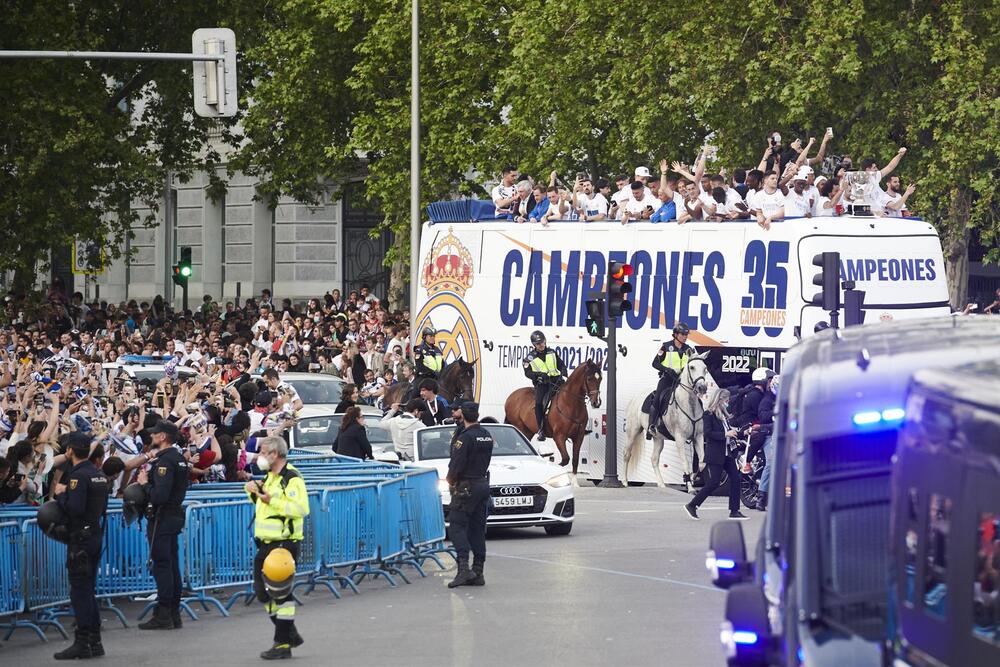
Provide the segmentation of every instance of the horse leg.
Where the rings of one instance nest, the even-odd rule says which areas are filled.
[[[572,441],[573,450],[572,471],[572,484],[575,488],[580,486],[578,479],[578,467],[580,451],[582,446],[583,437],[578,437]]]
[[[660,460],[664,444],[664,438],[658,432],[654,434],[653,441],[653,448],[651,462],[657,481],[657,486],[660,488],[666,488],[660,468]]]
[[[570,462],[570,458],[566,448],[565,437],[560,434],[558,435],[553,432],[553,439],[558,450],[561,456],[560,466],[567,466]],[[574,465],[574,475],[575,473],[575,463]]]
[[[637,443],[636,443],[634,434],[630,433],[631,429],[626,429],[626,448],[624,452],[623,472],[624,484],[628,486],[628,473],[630,461],[635,447]]]
[[[698,455],[699,465],[699,472],[703,472],[706,468],[704,447],[704,437],[702,433],[700,433],[695,436],[694,445],[695,443],[695,451]]]

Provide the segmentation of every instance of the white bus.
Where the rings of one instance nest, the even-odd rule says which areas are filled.
[[[692,329],[688,343],[710,352],[710,369],[721,387],[746,383],[753,369],[765,365],[780,373],[782,353],[829,315],[809,302],[815,294],[813,256],[825,251],[840,252],[842,280],[853,280],[865,293],[865,323],[950,313],[944,263],[938,234],[930,224],[914,219],[824,217],[776,222],[767,231],[752,223],[677,223],[559,222],[544,226],[503,221],[425,223],[422,231],[416,329],[433,326],[447,361],[459,356],[476,362],[476,396],[483,414],[503,419],[503,404],[512,390],[529,385],[521,370],[532,330],[541,330],[571,370],[587,358],[606,364],[606,343],[585,333],[587,294],[603,290],[609,260],[632,264],[633,309],[619,320],[618,408],[613,425],[606,425],[603,413],[592,409],[592,429],[581,454],[580,472],[589,479],[602,479],[606,428],[619,429],[619,475],[623,474],[625,412],[632,398],[655,387],[657,376],[650,363],[662,342],[670,340],[674,322],[683,321]],[[650,461],[652,442],[646,441],[629,469],[629,481],[655,481]],[[665,482],[681,484],[681,464],[669,442],[659,461]]]

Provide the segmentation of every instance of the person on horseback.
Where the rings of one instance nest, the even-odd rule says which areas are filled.
[[[683,322],[677,322],[673,329],[672,341],[663,343],[652,361],[652,366],[659,374],[659,379],[649,417],[649,424],[646,435],[647,440],[652,439],[668,399],[674,390],[679,380],[679,374],[685,367],[690,356],[696,353],[695,349],[686,343],[691,328]]]
[[[422,343],[414,349],[415,363],[415,373],[418,380],[427,379],[438,380],[445,365],[443,357],[435,342],[435,330],[429,327],[425,327],[422,332]]]
[[[525,358],[523,364],[525,376],[533,382],[535,390],[535,415],[538,428],[537,436],[540,442],[545,440],[545,432],[544,412],[550,401],[567,376],[567,368],[557,353],[548,347],[543,332],[535,330],[530,337],[533,348]]]

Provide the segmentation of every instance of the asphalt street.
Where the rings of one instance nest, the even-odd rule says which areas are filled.
[[[295,651],[294,664],[317,665],[497,666],[548,664],[581,665],[663,665],[704,666],[724,664],[717,637],[725,595],[710,585],[703,563],[711,524],[726,517],[725,498],[710,498],[703,507],[701,522],[690,521],[680,508],[689,497],[681,492],[650,487],[609,490],[585,486],[578,489],[578,516],[571,536],[549,537],[540,529],[512,529],[490,533],[485,588],[445,588],[455,571],[451,560],[445,572],[428,562],[428,577],[392,588],[385,582],[362,582],[360,596],[348,593],[339,601],[320,589],[306,598],[296,621],[307,643]],[[236,605],[229,619],[210,611],[176,631],[143,632],[105,616],[105,665],[242,665],[259,663],[258,652],[270,646],[271,626],[260,605]],[[27,630],[19,630],[0,649],[0,664],[35,665],[50,663],[52,654],[67,644],[52,630],[47,644]],[[754,542],[764,515],[749,511],[753,519],[744,524],[749,544]],[[133,620],[140,607],[128,605],[125,610]]]

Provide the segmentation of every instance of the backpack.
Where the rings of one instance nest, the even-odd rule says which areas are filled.
[[[729,402],[727,406],[728,413],[734,417],[741,415],[743,411],[743,402],[746,395],[754,389],[754,385],[751,383],[738,390],[731,395]]]

